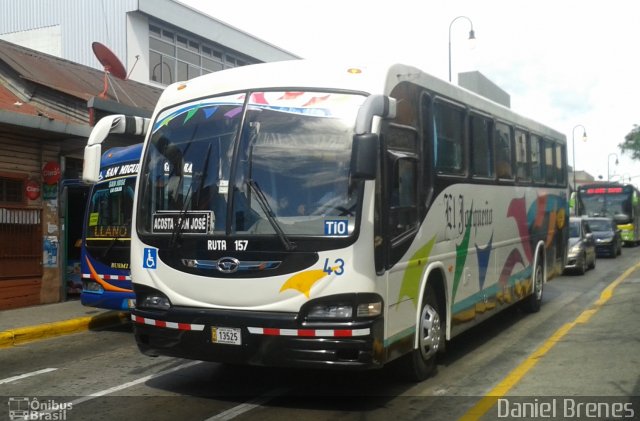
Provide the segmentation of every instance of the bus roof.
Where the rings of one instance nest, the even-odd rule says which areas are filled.
[[[547,126],[516,113],[510,109],[468,90],[430,75],[413,66],[378,62],[366,65],[337,63],[324,61],[302,60],[288,60],[277,62],[256,64],[233,68],[208,74],[183,82],[177,82],[167,87],[159,99],[155,113],[174,105],[216,94],[238,92],[253,89],[280,89],[285,90],[308,89],[346,90],[360,92],[367,94],[380,94],[389,95],[391,91],[399,82],[408,81],[424,87],[437,96],[441,96],[461,103],[475,110],[491,114],[497,118],[529,129],[541,135],[548,136],[566,143],[565,135]]]
[[[116,147],[109,149],[102,154],[101,161],[101,166],[105,167],[133,161],[139,161],[142,149],[143,143],[139,143],[133,145],[121,147]]]

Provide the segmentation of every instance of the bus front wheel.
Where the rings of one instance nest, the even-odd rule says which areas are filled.
[[[422,381],[429,377],[436,367],[436,357],[439,351],[444,350],[444,324],[434,287],[427,287],[425,299],[421,310],[418,328],[418,347],[405,357],[405,362],[406,366],[405,373],[410,381]]]

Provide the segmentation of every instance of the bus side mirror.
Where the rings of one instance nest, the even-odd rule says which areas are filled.
[[[377,134],[371,133],[354,135],[352,148],[351,171],[351,176],[356,179],[370,180],[375,179],[377,172],[378,152],[379,138]]]
[[[392,119],[396,117],[397,103],[395,99],[384,95],[370,95],[364,102],[361,107],[356,118],[355,131],[356,134],[364,134],[372,131],[372,126],[373,118],[376,116],[386,119]]]
[[[82,180],[87,183],[95,183],[98,181],[100,169],[101,159],[101,144],[85,145],[83,167]]]

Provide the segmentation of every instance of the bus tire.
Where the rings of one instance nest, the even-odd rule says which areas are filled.
[[[409,354],[404,357],[404,373],[408,380],[415,382],[423,381],[433,373],[436,367],[436,358],[438,353],[444,349],[445,338],[442,313],[435,290],[432,286],[428,286],[425,295],[425,299],[420,314],[418,329],[418,347]]]
[[[540,311],[542,301],[544,282],[544,271],[541,258],[538,258],[534,269],[532,282],[533,288],[532,293],[527,297],[523,303],[523,308],[526,312],[533,313]]]

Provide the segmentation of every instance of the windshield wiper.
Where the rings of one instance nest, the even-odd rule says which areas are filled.
[[[107,247],[103,252],[102,255],[102,259],[105,259],[117,242],[121,241],[122,237],[123,239],[125,237],[123,236],[117,235],[119,236],[116,236],[112,239]]]
[[[259,204],[266,216],[269,222],[275,231],[284,246],[286,251],[292,251],[298,247],[295,243],[288,239],[277,219],[263,192],[257,183],[253,179],[249,179],[246,183],[254,193]]]
[[[197,191],[196,202],[197,206],[200,206],[200,196],[203,189],[205,180],[207,176],[209,167],[209,163],[212,147],[212,143],[209,143],[207,150],[203,171],[200,174],[199,182]]]
[[[179,245],[179,241],[181,237],[183,224],[184,224],[184,219],[187,214],[189,201],[191,200],[191,195],[192,187],[193,183],[190,183],[187,193],[184,200],[182,208],[178,215],[177,222],[173,229],[172,234],[169,245],[169,248],[173,248],[175,245]]]

